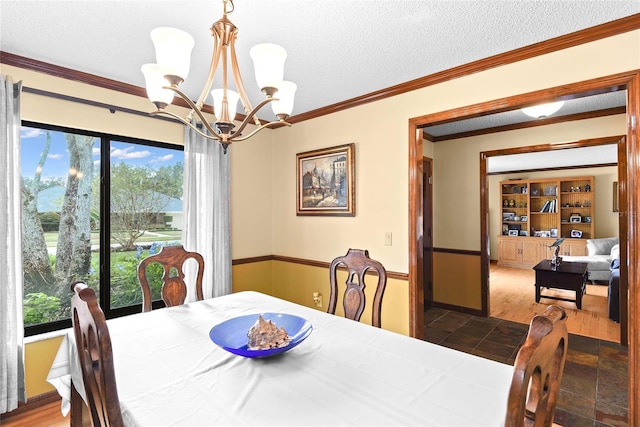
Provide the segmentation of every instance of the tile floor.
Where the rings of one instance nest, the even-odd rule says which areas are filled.
[[[581,427],[628,426],[628,358],[627,347],[611,342],[570,334],[569,339],[569,348],[564,371],[559,400],[556,407],[555,422],[565,427]],[[487,318],[436,308],[425,311],[426,340],[441,345],[490,359],[513,365],[518,350],[524,341],[529,325],[493,318]]]

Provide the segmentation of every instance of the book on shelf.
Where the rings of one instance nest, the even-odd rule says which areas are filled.
[[[556,213],[557,211],[557,199],[550,199],[552,200],[547,200],[542,207],[539,212],[544,213]]]

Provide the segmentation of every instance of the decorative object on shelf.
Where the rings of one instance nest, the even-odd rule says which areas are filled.
[[[586,192],[590,192],[591,190],[591,185],[587,183],[584,187],[584,191]]]
[[[515,201],[514,199],[510,199],[509,202],[509,207],[515,207]]]
[[[524,215],[522,216],[520,216],[520,221],[525,222],[528,220],[528,216]]]
[[[222,144],[225,154],[230,143],[246,140],[264,128],[274,127],[284,125],[291,126],[286,121],[293,109],[293,101],[296,84],[282,80],[286,51],[278,45],[265,43],[254,46],[250,52],[254,65],[258,84],[266,98],[253,108],[248,99],[238,65],[235,47],[238,29],[226,16],[234,11],[233,0],[223,0],[223,16],[210,27],[214,43],[212,58],[207,81],[196,104],[184,93],[177,86],[186,79],[189,72],[191,51],[194,45],[194,38],[182,30],[166,27],[155,28],[150,34],[155,47],[157,64],[144,64],[141,69],[145,77],[148,98],[158,109],[150,115],[163,114],[174,118],[209,140],[216,140]],[[191,112],[184,118],[164,109],[172,102],[176,94],[189,106]],[[262,107],[270,102],[278,120],[262,124],[256,114]],[[202,110],[210,90],[213,97],[213,104],[216,121],[211,127]],[[246,116],[236,131],[234,121],[238,99],[242,103]],[[222,88],[211,91],[213,82],[220,60],[222,60]],[[228,63],[230,63],[232,75],[238,93],[228,88]],[[242,136],[242,131],[253,120],[257,128],[246,136]],[[195,114],[210,134],[201,131],[192,120]]]
[[[555,196],[557,192],[557,187],[554,185],[549,185],[545,187],[544,192],[543,194],[546,196]]]
[[[547,238],[551,237],[550,236],[550,230],[541,230],[540,233],[540,237]]]
[[[339,146],[300,153],[296,154],[297,166],[297,198],[296,215],[301,216],[355,216],[355,145],[354,143]]]
[[[515,194],[517,194],[521,192],[521,191],[520,187],[514,186],[512,189],[512,193]]]
[[[551,228],[550,231],[550,237],[555,238],[559,237],[558,236],[558,229],[556,228]]]
[[[531,192],[531,196],[539,196],[539,189],[535,188],[532,188]]]
[[[587,223],[591,223],[591,216],[585,216],[582,218],[583,222]]]
[[[527,194],[527,187],[525,186],[524,185],[521,189],[521,193],[523,194]]]
[[[515,219],[515,212],[503,212],[502,217],[503,215],[503,221],[514,221]]]
[[[582,222],[582,218],[579,214],[575,214],[573,212],[570,216],[569,221],[572,223],[580,223]]]
[[[553,255],[550,261],[551,265],[557,268],[560,264],[562,260],[562,259],[559,255],[560,246],[565,239],[561,238],[557,240],[552,244],[548,246],[548,248],[552,248],[554,251]]]
[[[564,105],[564,101],[556,101],[558,102],[545,103],[523,108],[521,110],[524,114],[537,119],[542,119],[550,116],[555,113]]]
[[[519,236],[526,236],[524,237],[528,236],[528,234],[527,230],[520,230],[519,232]]]
[[[570,235],[573,238],[582,238],[582,236],[583,232],[579,230],[571,230]]]
[[[586,200],[582,203],[582,207],[589,207],[591,206],[591,202],[587,200]]]
[[[503,201],[503,205],[504,207],[508,207],[509,206],[509,202],[508,199],[504,199]]]
[[[508,235],[511,236],[518,236],[520,230],[508,230]]]

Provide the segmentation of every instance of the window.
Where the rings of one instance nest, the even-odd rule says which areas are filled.
[[[70,326],[70,284],[80,279],[95,289],[106,316],[110,317],[139,312],[142,299],[136,271],[139,260],[160,250],[164,245],[181,244],[183,155],[182,147],[154,142],[27,122],[23,122],[21,137],[21,170],[23,181],[23,247],[25,335],[31,335]],[[153,283],[155,305],[162,305],[160,298],[160,278],[163,272],[159,269]]]

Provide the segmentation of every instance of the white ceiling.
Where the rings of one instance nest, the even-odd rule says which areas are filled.
[[[627,16],[640,13],[640,0],[473,0],[235,0],[235,12],[228,17],[240,28],[237,46],[240,66],[252,103],[256,104],[261,97],[253,76],[253,68],[248,53],[251,46],[263,42],[273,42],[283,45],[289,54],[285,68],[285,78],[299,84],[293,115],[324,107],[470,62]],[[206,78],[212,45],[208,27],[222,15],[221,0],[193,1],[102,0],[60,1],[1,0],[0,5],[0,50],[142,87],[144,82],[140,69],[141,64],[155,61],[149,31],[158,26],[173,26],[191,33],[196,40],[190,75],[182,88],[191,98],[197,98]],[[271,120],[270,108],[260,116]]]
[[[491,157],[487,158],[487,172],[491,174],[516,170],[519,171],[536,170],[548,168],[561,168],[577,166],[594,165],[613,164],[617,164],[617,145],[612,144],[608,145],[603,145],[568,149],[508,155]]]

